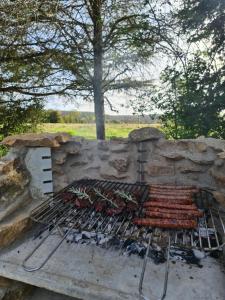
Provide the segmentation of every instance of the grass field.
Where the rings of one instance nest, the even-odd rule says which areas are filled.
[[[49,132],[53,133],[58,132],[66,132],[74,136],[80,136],[84,137],[88,139],[96,139],[95,126],[95,124],[76,124],[78,123],[71,124],[55,123],[57,124],[49,123],[45,123],[41,125],[40,125],[38,129],[39,132]],[[160,128],[160,124],[121,124],[107,123],[106,126],[106,138],[108,139],[116,137],[122,137],[124,138],[128,136],[129,132],[135,129],[148,126]]]

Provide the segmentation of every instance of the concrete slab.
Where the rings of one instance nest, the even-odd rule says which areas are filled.
[[[34,241],[29,234],[19,243],[13,245],[8,249],[0,250],[0,276],[2,276],[23,282],[75,298],[89,300],[97,300],[101,299],[106,300],[135,300],[139,299],[138,286],[143,260],[135,256],[128,257],[119,255],[117,251],[105,250],[95,246],[91,246],[71,244],[64,242],[43,268],[38,271],[30,273],[24,270],[21,265],[23,260],[39,241],[38,239]],[[225,278],[224,271],[218,261],[210,257],[208,257],[202,261],[203,268],[192,267],[180,262],[170,265],[168,288],[166,300],[225,300]],[[162,289],[165,264],[157,265],[149,261],[144,282],[144,291],[148,298],[152,300],[159,299]],[[44,244],[28,264],[33,266],[40,264],[59,239],[59,235],[53,235]]]
[[[37,288],[25,299],[24,300],[58,300],[76,300],[76,299],[71,297],[56,293],[47,290],[45,289]]]

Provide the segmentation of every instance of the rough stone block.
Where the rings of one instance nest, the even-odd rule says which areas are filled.
[[[174,175],[174,167],[169,165],[160,164],[160,163],[156,161],[154,162],[150,162],[147,166],[147,171],[148,175],[153,177],[160,176],[169,176]]]
[[[9,245],[16,240],[21,237],[22,234],[29,229],[32,223],[32,222],[28,216],[22,216],[18,216],[17,217],[12,219],[11,221],[4,224],[0,225],[0,248],[5,247]]]
[[[55,164],[60,165],[64,164],[66,162],[67,152],[61,151],[54,151],[52,155],[52,158]]]
[[[128,157],[115,157],[115,158],[110,160],[109,163],[112,167],[116,169],[119,173],[123,173],[127,171],[129,166],[129,162],[130,162]]]
[[[218,184],[222,184],[225,185],[225,172],[219,171],[213,168],[211,170],[210,168],[210,173],[215,180]]]
[[[161,151],[160,155],[167,158],[172,160],[177,161],[181,160],[185,158],[184,154],[181,152],[168,152],[162,153]]]
[[[133,142],[138,142],[150,140],[157,140],[163,138],[164,138],[164,134],[159,130],[157,128],[151,127],[143,127],[145,128],[136,129],[130,132],[129,135],[129,139]]]
[[[72,141],[67,143],[62,147],[63,151],[64,151],[69,154],[79,154],[81,149],[82,144],[81,143],[81,142]]]
[[[115,168],[111,167],[107,164],[103,164],[105,165],[102,165],[100,171],[100,175],[103,179],[110,180],[120,180],[125,179],[129,176],[126,174],[119,174]]]
[[[60,144],[68,142],[71,138],[70,134],[64,133],[43,133],[39,134],[27,133],[28,134],[15,135],[6,137],[2,142],[1,144],[12,147],[46,147],[53,148],[58,147],[61,145]]]

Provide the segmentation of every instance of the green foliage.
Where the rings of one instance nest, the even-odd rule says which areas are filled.
[[[49,110],[45,111],[45,117],[44,119],[46,123],[63,123],[63,119],[62,116],[60,112],[56,110]]]
[[[8,148],[5,146],[4,145],[0,145],[0,158],[4,156],[8,153]]]
[[[37,126],[43,119],[43,105],[41,100],[37,99],[33,99],[28,102],[21,100],[16,99],[15,103],[12,98],[11,101],[0,104],[0,140],[9,135],[31,131],[35,131]]]
[[[94,113],[86,112],[70,111],[72,112],[64,113],[62,117],[64,123],[93,123],[95,122],[95,118]]]
[[[174,138],[195,138],[201,135],[214,137],[217,138],[225,138],[225,121],[223,113],[225,109],[225,92],[223,79],[216,73],[211,70],[211,65],[209,65],[208,61],[199,56],[195,56],[193,60],[190,60],[185,70],[177,70],[174,68],[167,67],[163,73],[162,78],[164,85],[164,91],[158,93],[154,100],[158,108],[164,112],[161,118],[163,125],[168,136]]]
[[[211,43],[212,47],[208,50],[212,53],[219,52],[224,52],[225,38],[225,32],[224,28],[225,22],[225,0],[212,0],[214,1],[206,0],[188,0],[190,1],[183,0],[183,5],[179,5],[180,9],[178,11],[177,15],[179,22],[182,26],[184,33],[190,33],[189,40],[193,42],[205,40],[210,45]]]

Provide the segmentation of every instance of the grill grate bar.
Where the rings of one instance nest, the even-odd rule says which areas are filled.
[[[134,238],[141,243],[146,241],[145,240],[149,230],[143,227],[137,226],[132,223],[133,213],[131,212],[112,216],[103,214],[102,212],[96,212],[93,206],[85,209],[79,209],[73,210],[75,206],[72,202],[65,202],[63,195],[68,192],[71,187],[78,188],[85,188],[86,192],[89,192],[96,188],[100,189],[104,193],[111,192],[118,190],[132,193],[136,191],[142,191],[141,195],[140,204],[148,199],[149,186],[142,184],[130,184],[112,181],[96,180],[91,180],[87,179],[85,180],[75,181],[51,198],[46,201],[33,211],[32,215],[32,219],[36,221],[47,225],[56,224],[58,219],[70,214],[72,209],[74,215],[76,212],[76,223],[75,228],[80,231],[84,229],[88,231],[92,231],[110,236],[116,236],[123,240],[130,237]],[[219,210],[206,209],[203,217],[199,219],[197,230],[167,230],[170,234],[171,240],[171,244],[180,245],[187,247],[195,247],[209,251],[217,249],[223,245],[217,229],[218,220],[225,236],[225,226]],[[205,190],[201,190],[196,197],[196,203],[200,208],[204,208],[212,199],[212,195]],[[134,213],[141,218],[143,211],[143,207],[141,204],[139,211]],[[156,231],[161,239],[166,230]],[[66,218],[63,223],[64,228],[70,225]],[[96,197],[93,204],[99,199]],[[83,211],[82,216],[80,211]]]

